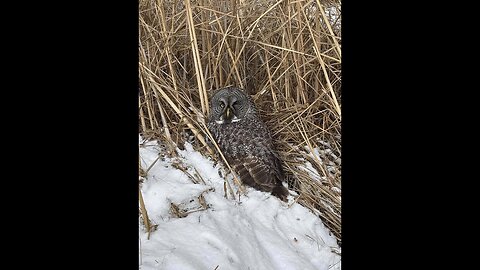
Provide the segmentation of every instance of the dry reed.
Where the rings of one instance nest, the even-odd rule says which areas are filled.
[[[210,94],[216,89],[232,85],[243,88],[252,95],[264,119],[271,129],[279,151],[284,161],[291,188],[299,194],[297,201],[319,216],[341,243],[341,37],[341,6],[339,1],[307,0],[157,0],[139,0],[139,84],[140,132],[146,138],[161,139],[172,153],[176,146],[182,147],[184,141],[192,141],[196,149],[210,156],[218,150],[206,143],[209,135],[205,125]]]

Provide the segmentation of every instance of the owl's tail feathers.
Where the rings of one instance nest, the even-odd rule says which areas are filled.
[[[282,185],[278,185],[272,189],[271,194],[277,197],[281,200],[285,202],[288,202],[287,197],[289,194],[288,190]]]

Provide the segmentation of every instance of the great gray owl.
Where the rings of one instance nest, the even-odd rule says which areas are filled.
[[[208,128],[225,157],[234,170],[238,175],[243,183],[262,191],[270,192],[285,202],[288,195],[288,191],[282,184],[284,177],[284,173],[279,159],[273,145],[270,133],[265,124],[259,117],[253,101],[248,95],[239,88],[229,87],[217,91],[210,100],[210,115],[208,119]]]

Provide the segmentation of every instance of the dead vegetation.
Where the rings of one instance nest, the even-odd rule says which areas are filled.
[[[252,95],[265,121],[271,129],[279,151],[284,161],[291,188],[299,194],[297,201],[318,215],[341,243],[341,45],[341,6],[339,1],[309,0],[288,1],[266,0],[157,0],[139,0],[139,93],[140,123],[139,132],[146,138],[160,139],[166,146],[168,152],[173,153],[176,146],[181,147],[186,140],[193,142],[196,149],[211,157],[218,150],[207,145],[208,132],[205,125],[210,94],[216,89],[232,85],[243,88]]]

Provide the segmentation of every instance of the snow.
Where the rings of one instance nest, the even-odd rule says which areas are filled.
[[[269,194],[247,187],[247,193],[234,200],[231,196],[225,199],[224,188],[225,178],[220,177],[220,171],[230,183],[233,189],[232,175],[226,172],[222,165],[217,164],[193,149],[192,145],[185,143],[184,150],[176,149],[178,157],[168,157],[163,147],[155,141],[145,143],[140,137],[140,154],[141,166],[145,171],[150,167],[141,185],[142,194],[149,219],[157,227],[148,235],[141,217],[139,221],[140,247],[140,269],[205,270],[222,269],[291,269],[314,270],[341,269],[341,251],[335,238],[323,224],[321,220],[306,208],[294,202],[290,196],[288,204]],[[173,213],[172,207],[181,212],[181,218]]]

